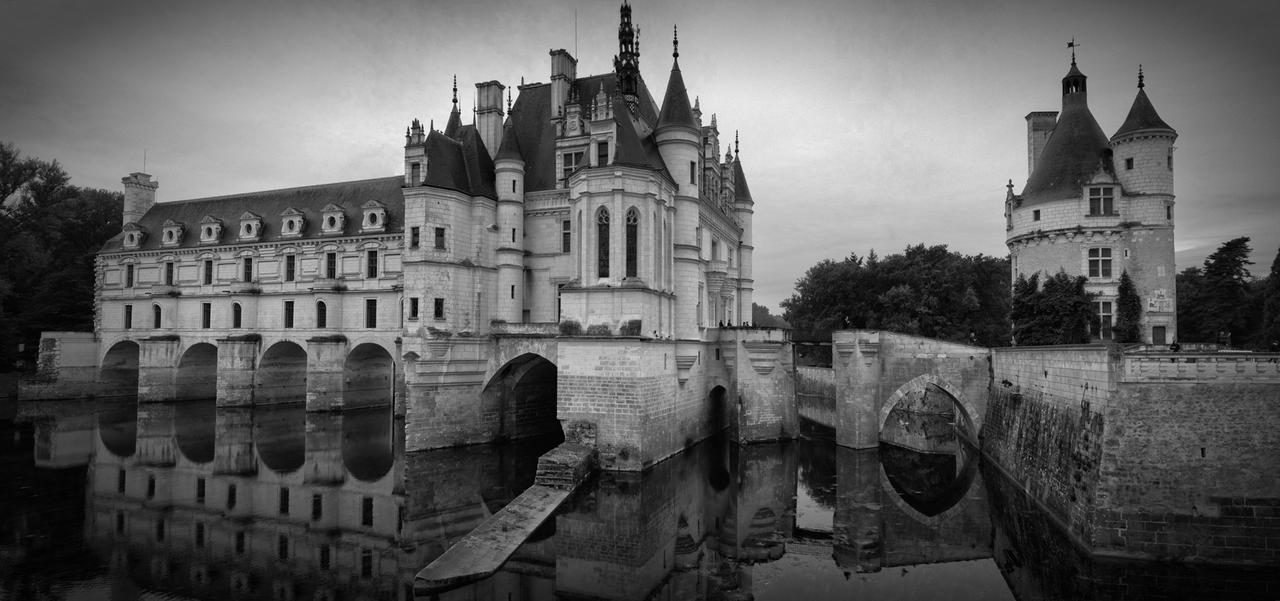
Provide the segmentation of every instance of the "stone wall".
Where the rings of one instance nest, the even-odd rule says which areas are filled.
[[[792,439],[799,437],[799,417],[795,400],[795,373],[792,350],[787,330],[758,328],[746,329],[720,329],[721,340],[730,344],[722,344],[723,353],[732,353],[734,358],[731,364],[735,383],[739,409],[736,429],[738,442],[745,443]]]
[[[828,367],[796,366],[796,402],[799,416],[832,429],[837,426],[836,405],[836,390],[833,369]]]
[[[98,341],[92,332],[43,332],[37,360],[37,373],[19,380],[18,397],[24,399],[60,399],[77,398],[102,393],[97,386],[98,358]],[[132,391],[107,391],[107,394],[125,394]]]

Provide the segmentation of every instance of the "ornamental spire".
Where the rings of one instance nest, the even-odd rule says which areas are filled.
[[[457,78],[455,73],[453,77],[452,96],[452,103],[457,111],[458,100],[457,91]]]
[[[673,25],[673,57],[678,59],[679,55],[678,48],[678,25]]]
[[[1144,81],[1144,77],[1142,65],[1140,63],[1138,74],[1138,83],[1137,87],[1142,90],[1145,86]]]

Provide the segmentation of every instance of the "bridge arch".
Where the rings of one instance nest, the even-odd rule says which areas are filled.
[[[515,439],[549,434],[562,433],[557,416],[557,365],[540,354],[530,352],[519,355],[501,366],[487,382],[481,394],[482,415],[491,415],[495,421],[493,430],[496,439]]]
[[[373,342],[366,342],[355,345],[347,355],[344,364],[344,380],[343,407],[347,409],[390,405],[394,396],[394,386],[396,367],[394,355],[381,345]]]
[[[263,464],[274,472],[280,474],[288,474],[296,471],[304,465],[306,458],[306,416],[305,407],[301,405],[290,405],[275,407],[254,409],[253,418],[253,443]]]
[[[385,408],[347,412],[342,415],[341,440],[341,452],[343,465],[347,473],[362,482],[376,482],[390,472],[395,460],[395,449],[393,439],[394,425],[392,413]]]
[[[189,346],[180,356],[175,377],[175,395],[178,400],[215,399],[217,391],[217,347],[207,342],[199,342]]]
[[[117,342],[109,347],[101,360],[98,380],[101,388],[108,395],[136,395],[138,390],[138,383],[140,348],[136,341],[125,339]]]
[[[254,391],[255,404],[274,404],[305,401],[306,393],[306,382],[308,359],[307,351],[295,341],[282,340],[274,343],[263,352],[255,374]]]
[[[98,405],[97,412],[97,422],[99,437],[106,450],[118,458],[127,458],[133,456],[136,448],[137,436],[138,405],[131,401],[109,403],[103,402]]]
[[[189,461],[196,464],[205,464],[213,461],[215,453],[216,421],[215,400],[209,399],[194,402],[177,404],[174,408],[174,425],[175,439],[180,454]]]
[[[945,394],[957,409],[956,422],[957,429],[963,432],[971,441],[976,442],[978,431],[975,416],[982,415],[972,402],[966,398],[961,390],[936,374],[927,373],[920,375],[905,383],[901,386],[881,404],[878,417],[877,432],[882,432],[891,412],[898,403],[911,395],[924,393],[931,387]]]
[[[935,460],[932,473],[924,476],[925,481],[934,478],[933,482],[912,482],[911,475],[929,471],[915,462],[905,466],[894,460],[893,454],[911,454],[917,452],[902,448],[882,445],[879,452],[879,478],[884,497],[888,499],[905,515],[930,528],[936,528],[952,516],[965,510],[964,501],[977,480],[978,466],[978,452],[960,444],[954,455],[932,455]],[[955,462],[949,465],[946,459],[951,459]],[[937,482],[938,476],[947,481]],[[947,479],[947,471],[952,478]],[[926,456],[931,454],[917,453]]]

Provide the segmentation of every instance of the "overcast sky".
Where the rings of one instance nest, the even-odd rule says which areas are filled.
[[[1008,179],[1019,192],[1027,178],[1025,115],[1032,110],[1060,110],[1060,80],[1070,65],[1066,41],[1077,38],[1079,67],[1089,78],[1089,107],[1108,136],[1119,127],[1134,97],[1138,63],[1144,64],[1148,94],[1163,119],[1176,129],[1177,267],[1197,265],[1222,242],[1240,235],[1253,237],[1255,273],[1265,274],[1280,245],[1279,183],[1280,2],[1118,2],[757,0],[713,1],[636,0],[633,19],[641,28],[641,69],[655,98],[662,98],[671,64],[671,25],[679,24],[682,73],[691,95],[700,97],[706,120],[716,112],[723,136],[740,130],[742,160],[755,199],[756,301],[775,310],[807,268],[821,259],[899,251],[910,243],[945,244],[961,252],[1005,256],[1003,202]],[[530,2],[220,1],[216,2],[0,0],[0,140],[14,142],[27,155],[60,160],[77,185],[120,190],[120,177],[144,167],[159,180],[161,201],[400,174],[404,128],[414,117],[443,126],[450,110],[450,78],[457,73],[465,113],[470,110],[475,82],[496,79],[508,85],[549,80],[549,49],[566,48],[579,59],[578,74],[606,73],[617,50],[617,2]]]

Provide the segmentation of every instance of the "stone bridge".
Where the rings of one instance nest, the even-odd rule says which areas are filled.
[[[877,447],[890,421],[891,412],[899,411],[929,415],[951,415],[959,434],[976,442],[984,421],[991,370],[990,349],[927,338],[881,331],[851,330],[834,332],[832,357],[835,398],[835,424],[826,424],[836,428],[837,444],[856,449]],[[930,434],[903,430],[898,433],[904,446],[926,450],[928,440],[911,441]]]

